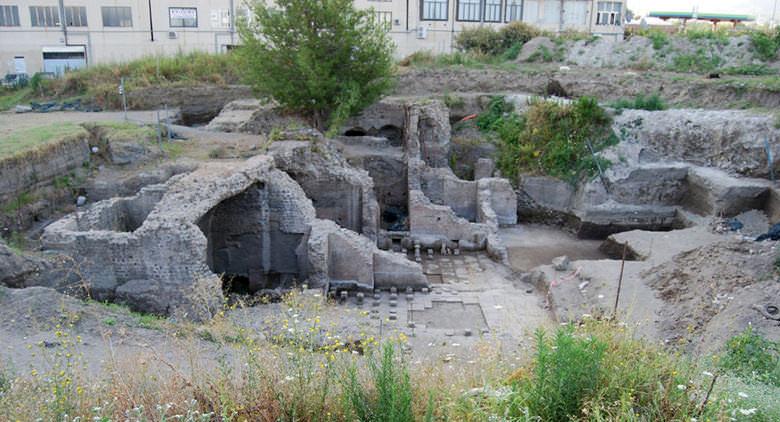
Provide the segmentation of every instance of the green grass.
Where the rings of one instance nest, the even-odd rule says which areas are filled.
[[[765,64],[751,64],[747,65],[720,68],[720,72],[727,75],[742,75],[755,76],[776,75],[778,74],[778,70],[768,66]]]
[[[40,148],[60,141],[68,137],[84,133],[86,133],[83,127],[72,123],[58,123],[49,125],[25,129],[14,131],[7,135],[0,138],[0,159],[11,157],[26,152]]]
[[[342,382],[344,386],[344,402],[349,420],[384,422],[404,422],[414,420],[413,413],[413,392],[408,369],[405,363],[399,356],[400,347],[390,343],[385,343],[379,351],[369,354],[368,363],[370,370],[371,382],[360,379],[358,366],[354,363],[348,367]]]
[[[664,110],[668,107],[660,96],[656,94],[646,96],[641,94],[632,99],[625,99],[627,98],[620,99],[611,103],[610,107],[618,110],[627,109],[638,109],[652,111]]]
[[[744,379],[753,380],[780,388],[780,343],[771,341],[749,328],[742,333],[729,340],[726,346],[726,351],[720,363],[722,368]]]
[[[17,89],[4,89],[0,88],[0,111],[8,110],[14,107],[18,104],[23,104],[25,100],[29,99],[32,94],[32,89],[28,87]]]

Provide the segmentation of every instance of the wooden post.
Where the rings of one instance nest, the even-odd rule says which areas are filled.
[[[620,270],[620,272],[617,289],[615,301],[612,317],[614,321],[617,317],[617,313],[622,285],[625,264],[627,252],[627,242],[625,242],[624,245]]]

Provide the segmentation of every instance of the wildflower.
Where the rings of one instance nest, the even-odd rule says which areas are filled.
[[[713,377],[714,376],[713,373],[712,373],[708,371],[704,371],[702,374],[709,377]]]
[[[747,394],[743,392],[738,392],[738,396],[742,398],[747,398],[749,397],[748,394]]]
[[[686,390],[686,386],[682,384],[678,384],[677,387],[678,390],[682,391]]]
[[[747,416],[755,414],[757,411],[757,409],[755,408],[751,408],[749,409],[739,409],[739,411],[742,415]]]

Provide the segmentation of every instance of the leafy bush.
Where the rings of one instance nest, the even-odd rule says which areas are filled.
[[[780,29],[777,29],[774,34],[764,31],[754,31],[750,33],[751,43],[752,50],[757,58],[764,61],[774,61],[777,57],[778,49],[780,49]]]
[[[475,51],[485,54],[496,55],[501,53],[504,48],[499,33],[495,31],[492,27],[485,26],[481,27],[466,28],[457,35],[455,41],[456,46],[459,50],[468,52]]]
[[[553,340],[549,341],[545,336],[543,331],[536,331],[536,352],[532,374],[524,383],[515,387],[521,392],[520,400],[528,409],[530,415],[546,421],[566,421],[578,415],[583,404],[588,397],[592,397],[598,386],[602,368],[601,364],[607,345],[600,341],[591,337],[578,338],[574,336],[572,328],[558,330]]]
[[[492,98],[485,112],[480,113],[476,120],[476,124],[478,128],[484,131],[497,131],[502,126],[504,118],[514,111],[514,105],[505,101],[505,97],[497,96]]]
[[[769,340],[754,331],[750,326],[742,333],[730,339],[726,345],[726,353],[720,363],[723,368],[747,379],[755,379],[776,386],[780,386],[780,344]]]
[[[373,354],[369,355],[368,363],[373,380],[374,391],[372,395],[369,389],[359,380],[357,367],[353,365],[348,367],[344,383],[344,397],[346,413],[353,416],[352,420],[357,420],[367,422],[404,422],[414,420],[412,406],[413,394],[408,370],[403,362],[396,358],[396,347],[391,343],[385,343],[381,350],[381,360],[377,362],[376,358]]]
[[[651,111],[665,110],[667,107],[664,101],[658,94],[654,94],[647,96],[641,94],[633,99],[620,99],[610,104],[611,107],[619,110],[626,109],[639,109]]]
[[[467,52],[476,52],[489,55],[498,56],[504,55],[507,60],[513,60],[517,55],[524,44],[536,36],[540,35],[540,31],[534,27],[522,22],[515,21],[508,24],[497,31],[490,27],[486,26],[482,27],[466,28],[457,35],[455,42],[458,49]]]
[[[503,49],[506,50],[515,47],[519,45],[520,47],[535,37],[539,36],[541,33],[538,29],[526,23],[518,21],[513,21],[502,27],[498,32],[500,42]]]
[[[669,43],[668,36],[665,32],[656,30],[652,30],[647,35],[650,39],[655,50],[660,50]]]
[[[548,175],[564,179],[575,185],[581,179],[595,176],[599,167],[604,168],[610,165],[608,161],[594,155],[598,151],[618,141],[610,127],[611,119],[593,98],[581,98],[570,104],[560,104],[555,102],[542,100],[535,101],[524,116],[517,116],[500,96],[492,100],[487,112],[479,117],[476,125],[483,130],[494,133],[499,142],[497,164],[502,173],[514,181],[519,171]]]
[[[386,26],[377,20],[371,10],[357,10],[351,0],[278,0],[272,7],[262,3],[255,3],[252,23],[242,23],[240,30],[243,45],[237,51],[246,69],[246,80],[259,92],[270,96],[289,110],[310,116],[316,128],[338,127],[342,121],[375,101],[392,86],[393,78],[393,43],[386,30]]]
[[[575,329],[568,327],[559,329],[552,341],[539,332],[536,336],[537,351],[531,363],[517,371],[509,380],[514,392],[508,400],[509,420],[576,421],[629,420],[653,421],[682,420],[721,420],[716,416],[724,414],[724,398],[711,397],[708,406],[701,406],[701,401],[713,378],[701,378],[702,370],[679,356],[664,351],[634,338],[630,332],[611,323],[590,320]]]

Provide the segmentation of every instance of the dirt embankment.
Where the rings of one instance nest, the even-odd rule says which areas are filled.
[[[716,109],[755,107],[773,108],[780,107],[780,80],[766,77],[728,77],[713,79],[695,75],[655,71],[642,72],[611,69],[600,69],[573,67],[568,70],[562,70],[557,66],[536,66],[525,68],[521,66],[519,70],[452,68],[430,69],[406,69],[400,73],[394,95],[418,95],[448,92],[524,92],[544,94],[550,80],[557,80],[568,94],[575,97],[590,96],[606,101],[657,93],[671,106]]]
[[[642,275],[663,301],[664,305],[658,312],[660,319],[660,327],[663,337],[674,344],[685,345],[701,352],[711,352],[748,325],[753,325],[773,339],[778,339],[777,322],[764,317],[755,307],[779,306],[780,284],[777,280],[776,255],[774,242],[736,241],[732,240],[701,247],[675,256],[672,261],[645,271]]]
[[[182,123],[188,126],[199,124],[205,124],[218,115],[221,110],[227,103],[239,99],[251,98],[254,96],[250,87],[243,85],[198,85],[194,86],[155,86],[137,89],[128,93],[128,107],[137,110],[150,110],[164,107],[180,109]]]

